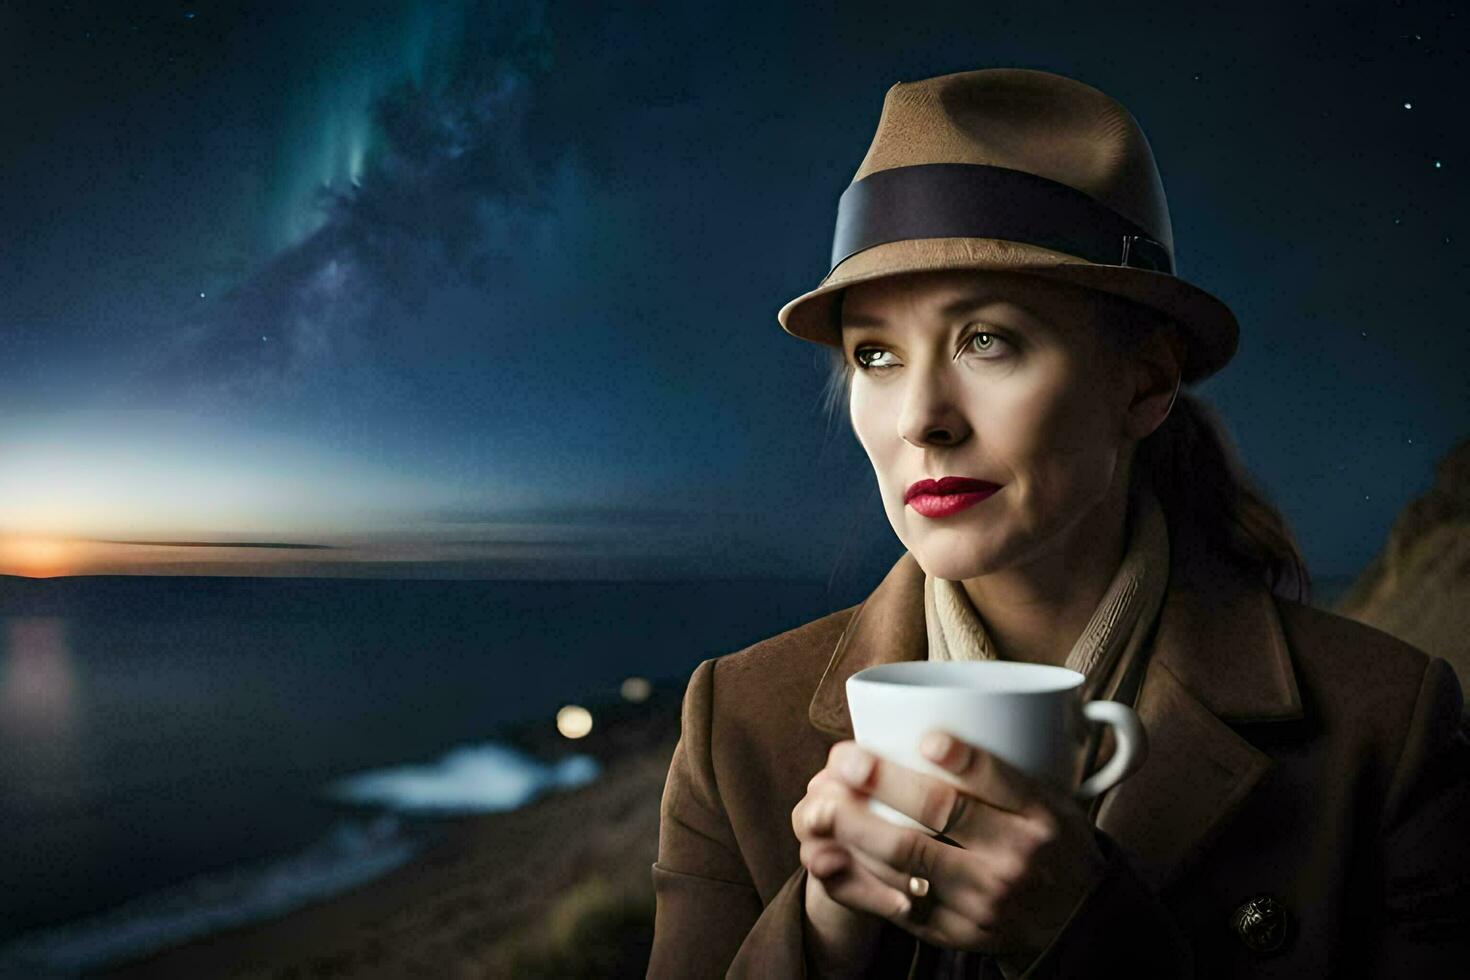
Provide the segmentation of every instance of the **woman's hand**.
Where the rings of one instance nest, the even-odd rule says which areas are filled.
[[[861,973],[879,937],[883,920],[864,908],[841,904],[828,893],[828,884],[842,878],[847,879],[847,888],[868,887],[876,896],[891,890],[854,861],[846,848],[831,839],[830,830],[830,791],[847,792],[836,778],[825,768],[809,783],[808,793],[792,810],[793,828],[801,844],[800,859],[808,871],[804,896],[809,964],[815,976],[843,976]]]
[[[848,909],[883,917],[933,945],[995,954],[1012,963],[1025,964],[1041,952],[1104,873],[1105,858],[1096,841],[1091,820],[1074,799],[1029,776],[995,756],[940,731],[932,731],[921,745],[925,755],[954,776],[954,783],[878,758],[848,739],[832,746],[827,765],[809,782],[808,793],[793,811],[793,824],[801,841],[801,861],[829,898]],[[869,795],[941,833],[952,845],[918,830],[896,826],[868,809]],[[910,897],[910,875],[929,882],[926,896]]]

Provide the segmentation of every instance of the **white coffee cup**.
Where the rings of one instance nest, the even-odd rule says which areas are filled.
[[[855,672],[845,683],[855,742],[879,757],[959,785],[958,777],[926,759],[918,749],[923,734],[937,728],[990,753],[1079,800],[1089,800],[1120,782],[1139,768],[1147,755],[1146,732],[1136,713],[1124,703],[1101,700],[1082,702],[1080,691],[1086,677],[1069,668],[1010,661],[908,661],[875,666]],[[1116,746],[1109,760],[1100,770],[1078,783],[1088,737],[1097,723],[1112,725]],[[937,832],[871,796],[869,808],[894,823],[933,834]]]

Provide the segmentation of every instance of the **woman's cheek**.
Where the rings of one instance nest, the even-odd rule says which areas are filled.
[[[1048,462],[1067,463],[1075,458],[1095,454],[1100,448],[1106,432],[1106,413],[1093,397],[1085,380],[1059,374],[1056,378],[1016,390],[1003,410],[995,413],[997,417],[1002,418],[1015,454],[1035,461],[1039,467]]]
[[[1096,422],[1074,396],[1069,398],[1048,386],[1017,392],[1014,398],[986,413],[983,440],[989,448],[987,455],[1008,473],[1024,484],[1027,523],[1043,527],[1054,522],[1058,509],[1064,509],[1081,494],[1085,497],[1099,448]]]
[[[993,399],[990,404],[978,409],[976,414],[987,456],[998,461],[1012,471],[1031,469],[1052,454],[1052,447],[1066,427],[1065,422],[1048,393],[1031,390],[1018,390],[1005,399]]]

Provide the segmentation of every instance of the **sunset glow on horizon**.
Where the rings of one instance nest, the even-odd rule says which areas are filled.
[[[333,536],[334,543],[170,540],[138,541],[0,534],[0,574],[36,579],[91,575],[196,575],[341,577],[391,575],[396,567],[407,577],[437,567],[441,576],[456,577],[455,570],[484,572],[486,564],[505,563],[508,567],[550,562],[567,555],[554,541],[499,543],[490,539],[463,541],[463,531],[426,531],[375,538]]]
[[[233,532],[109,537],[0,531],[0,575],[40,579],[101,575],[179,575],[183,576],[437,578],[466,579],[658,576],[681,569],[684,575],[703,567],[710,539],[675,519],[652,520],[607,513],[564,514],[560,520],[445,520],[396,525],[368,531],[309,534],[248,534]]]
[[[129,541],[60,536],[25,535],[0,533],[0,574],[31,578],[52,578],[82,575],[115,574],[178,574],[181,563],[190,568],[189,574],[208,574],[211,566],[219,567],[221,574],[240,574],[243,568],[256,568],[263,572],[278,558],[281,550],[314,550],[331,547],[320,545],[254,544],[245,542]],[[259,554],[259,549],[270,549],[276,558]]]
[[[416,473],[388,454],[359,459],[325,439],[281,433],[259,423],[154,409],[78,410],[10,416],[0,428],[0,575],[39,579],[97,575],[203,575],[287,577],[496,578],[659,575],[672,568],[702,570],[711,551],[750,552],[736,541],[758,526],[745,516],[708,509],[629,508],[605,497],[574,505],[535,492],[527,478],[468,479],[446,463]],[[785,564],[786,554],[773,554],[763,560],[773,569]]]
[[[46,578],[74,574],[79,566],[78,543],[58,538],[0,536],[0,573],[35,578]]]

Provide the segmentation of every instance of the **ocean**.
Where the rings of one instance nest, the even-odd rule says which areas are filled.
[[[535,758],[495,738],[501,725],[541,719],[551,728],[562,705],[616,702],[626,678],[645,677],[658,690],[680,690],[699,660],[729,652],[859,600],[831,596],[825,583],[781,580],[594,582],[98,576],[40,580],[0,577],[0,920],[0,976],[63,974],[107,965],[220,928],[271,916],[368,880],[409,860],[429,836],[436,815],[503,809],[596,778],[600,766],[568,737],[560,757]]]

